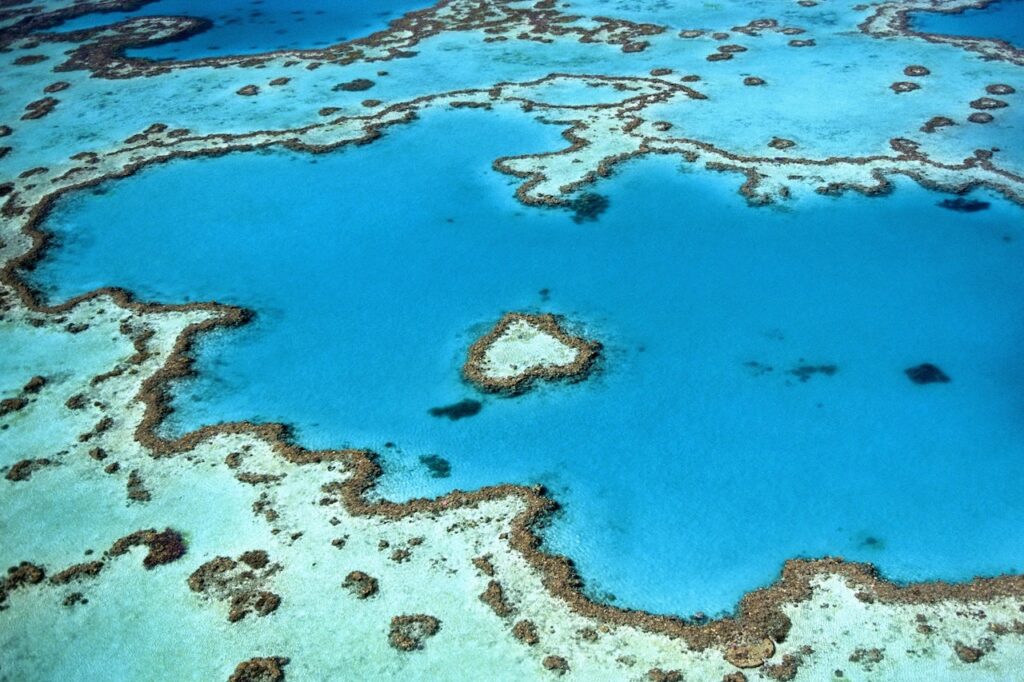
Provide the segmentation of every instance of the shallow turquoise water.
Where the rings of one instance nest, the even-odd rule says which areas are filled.
[[[1006,41],[1019,48],[1024,49],[1024,0],[997,0],[983,9],[970,9],[957,14],[934,12],[921,12],[912,14],[912,26],[916,31],[948,35],[990,38]]]
[[[432,112],[372,145],[322,156],[269,153],[172,163],[61,202],[50,224],[63,243],[33,276],[55,301],[104,284],[124,285],[146,298],[169,302],[218,299],[256,309],[255,324],[212,337],[199,352],[200,378],[179,387],[171,429],[179,432],[224,419],[287,420],[307,446],[370,446],[386,454],[382,493],[398,499],[502,482],[545,482],[565,508],[545,534],[551,547],[576,558],[592,592],[630,606],[685,613],[730,610],[743,592],[772,581],[785,557],[833,554],[874,562],[895,579],[964,578],[1021,569],[1024,501],[1018,489],[1024,471],[1020,344],[1024,336],[1021,210],[989,195],[990,209],[968,214],[939,208],[940,196],[904,182],[888,199],[805,197],[780,208],[750,209],[736,193],[739,178],[681,169],[671,158],[634,162],[595,188],[612,201],[598,221],[575,224],[566,211],[526,208],[512,199],[513,181],[489,168],[496,156],[558,147],[558,128],[495,112]],[[507,309],[563,312],[607,346],[601,370],[584,384],[552,386],[515,399],[484,397],[459,380],[465,349]],[[430,416],[427,409],[467,398],[484,400],[479,415],[456,421]],[[903,370],[927,360],[952,376],[950,384],[914,385]],[[435,453],[451,463],[450,477],[434,478],[419,459]],[[836,365],[835,374],[815,373],[804,382],[792,372],[805,365]]]
[[[208,18],[214,23],[209,30],[183,41],[128,51],[131,55],[159,59],[186,59],[277,50],[321,47],[370,34],[386,27],[389,22],[407,12],[429,6],[429,0],[309,0],[298,5],[292,0],[235,0],[219,1],[212,9],[209,3],[192,0],[159,0],[130,13],[96,13],[86,15],[62,24],[57,30],[64,31],[90,28],[142,16],[188,16]]]

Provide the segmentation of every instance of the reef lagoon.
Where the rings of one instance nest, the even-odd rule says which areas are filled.
[[[377,679],[788,680],[1010,680],[1024,665],[1024,433],[1020,347],[1024,331],[1024,158],[1017,0],[820,4],[461,0],[381,3],[241,1],[209,10],[192,1],[37,1],[0,7],[0,92],[11,94],[0,107],[0,554],[0,680],[101,679]]]
[[[956,12],[937,12],[925,11],[913,14],[912,26],[915,30],[926,33],[965,37],[977,37],[1002,40],[1020,49],[1024,49],[1024,0],[997,0],[983,7],[969,8]]]

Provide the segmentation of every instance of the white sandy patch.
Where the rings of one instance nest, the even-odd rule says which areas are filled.
[[[503,379],[516,376],[533,368],[551,366],[555,367],[568,365],[576,360],[579,350],[564,343],[550,334],[523,320],[516,320],[491,344],[485,352],[481,368],[484,375],[493,379]]]

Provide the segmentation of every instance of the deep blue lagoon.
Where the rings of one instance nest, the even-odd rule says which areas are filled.
[[[515,181],[490,169],[497,156],[561,148],[560,128],[508,113],[436,111],[370,145],[317,156],[280,152],[235,154],[213,160],[176,161],[62,200],[47,224],[61,242],[32,277],[54,302],[105,284],[127,287],[145,299],[166,302],[220,300],[256,310],[252,325],[211,335],[198,349],[198,378],[177,385],[169,431],[182,433],[207,423],[248,419],[288,422],[307,447],[372,446],[385,456],[381,495],[399,499],[504,482],[546,484],[565,507],[544,534],[551,549],[573,555],[594,596],[660,612],[729,611],[744,592],[771,582],[786,557],[836,555],[873,562],[894,580],[957,579],[1020,570],[1024,436],[1021,349],[1024,280],[1021,209],[992,194],[974,193],[989,209],[962,213],[938,205],[947,197],[902,180],[889,197],[804,195],[780,205],[752,209],[736,191],[738,177],[696,171],[669,157],[631,162],[591,189],[610,198],[610,208],[593,222],[573,222],[570,211],[524,207],[512,197]],[[508,310],[561,312],[606,346],[599,372],[582,384],[549,386],[517,398],[484,397],[459,378],[467,346]],[[484,402],[479,414],[454,421],[428,413],[466,398]],[[952,377],[950,383],[917,385],[904,372],[928,361]],[[433,454],[451,464],[446,478],[422,463]]]
[[[155,0],[132,12],[96,13],[84,15],[61,25],[58,30],[63,31],[91,28],[142,16],[185,16],[208,18],[212,23],[211,28],[184,41],[150,46],[129,51],[130,55],[155,59],[172,59],[179,60],[289,49],[305,49],[322,47],[367,35],[385,28],[390,21],[406,13],[430,5],[425,0],[307,0],[300,5],[291,0],[231,0],[217,2],[214,9],[208,3],[195,0]]]
[[[957,13],[923,11],[912,14],[912,25],[915,31],[945,35],[987,38],[1005,41],[1018,48],[1024,49],[1024,0],[996,0],[982,8],[971,8]]]

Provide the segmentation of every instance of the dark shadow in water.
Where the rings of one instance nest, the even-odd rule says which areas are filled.
[[[429,471],[432,478],[448,478],[451,474],[451,465],[449,461],[437,455],[424,455],[419,458],[420,462],[426,466]]]
[[[428,411],[430,415],[437,417],[446,417],[454,421],[467,417],[474,416],[480,412],[482,408],[482,402],[470,399],[466,399],[456,403],[445,406],[430,408]]]
[[[838,371],[838,367],[832,363],[827,365],[802,365],[788,371],[788,374],[795,376],[802,382],[807,382],[814,374],[822,374],[826,376],[832,376]]]
[[[607,197],[594,193],[583,193],[571,202],[570,205],[574,212],[572,219],[577,223],[597,220],[598,216],[608,208],[610,202]]]
[[[906,369],[905,372],[910,380],[916,384],[943,383],[947,383],[951,381],[950,377],[943,372],[940,368],[933,364],[929,363],[925,363],[911,368]]]
[[[989,202],[959,197],[955,199],[948,199],[938,202],[938,206],[950,210],[967,213],[972,213],[988,209],[990,206]]]

